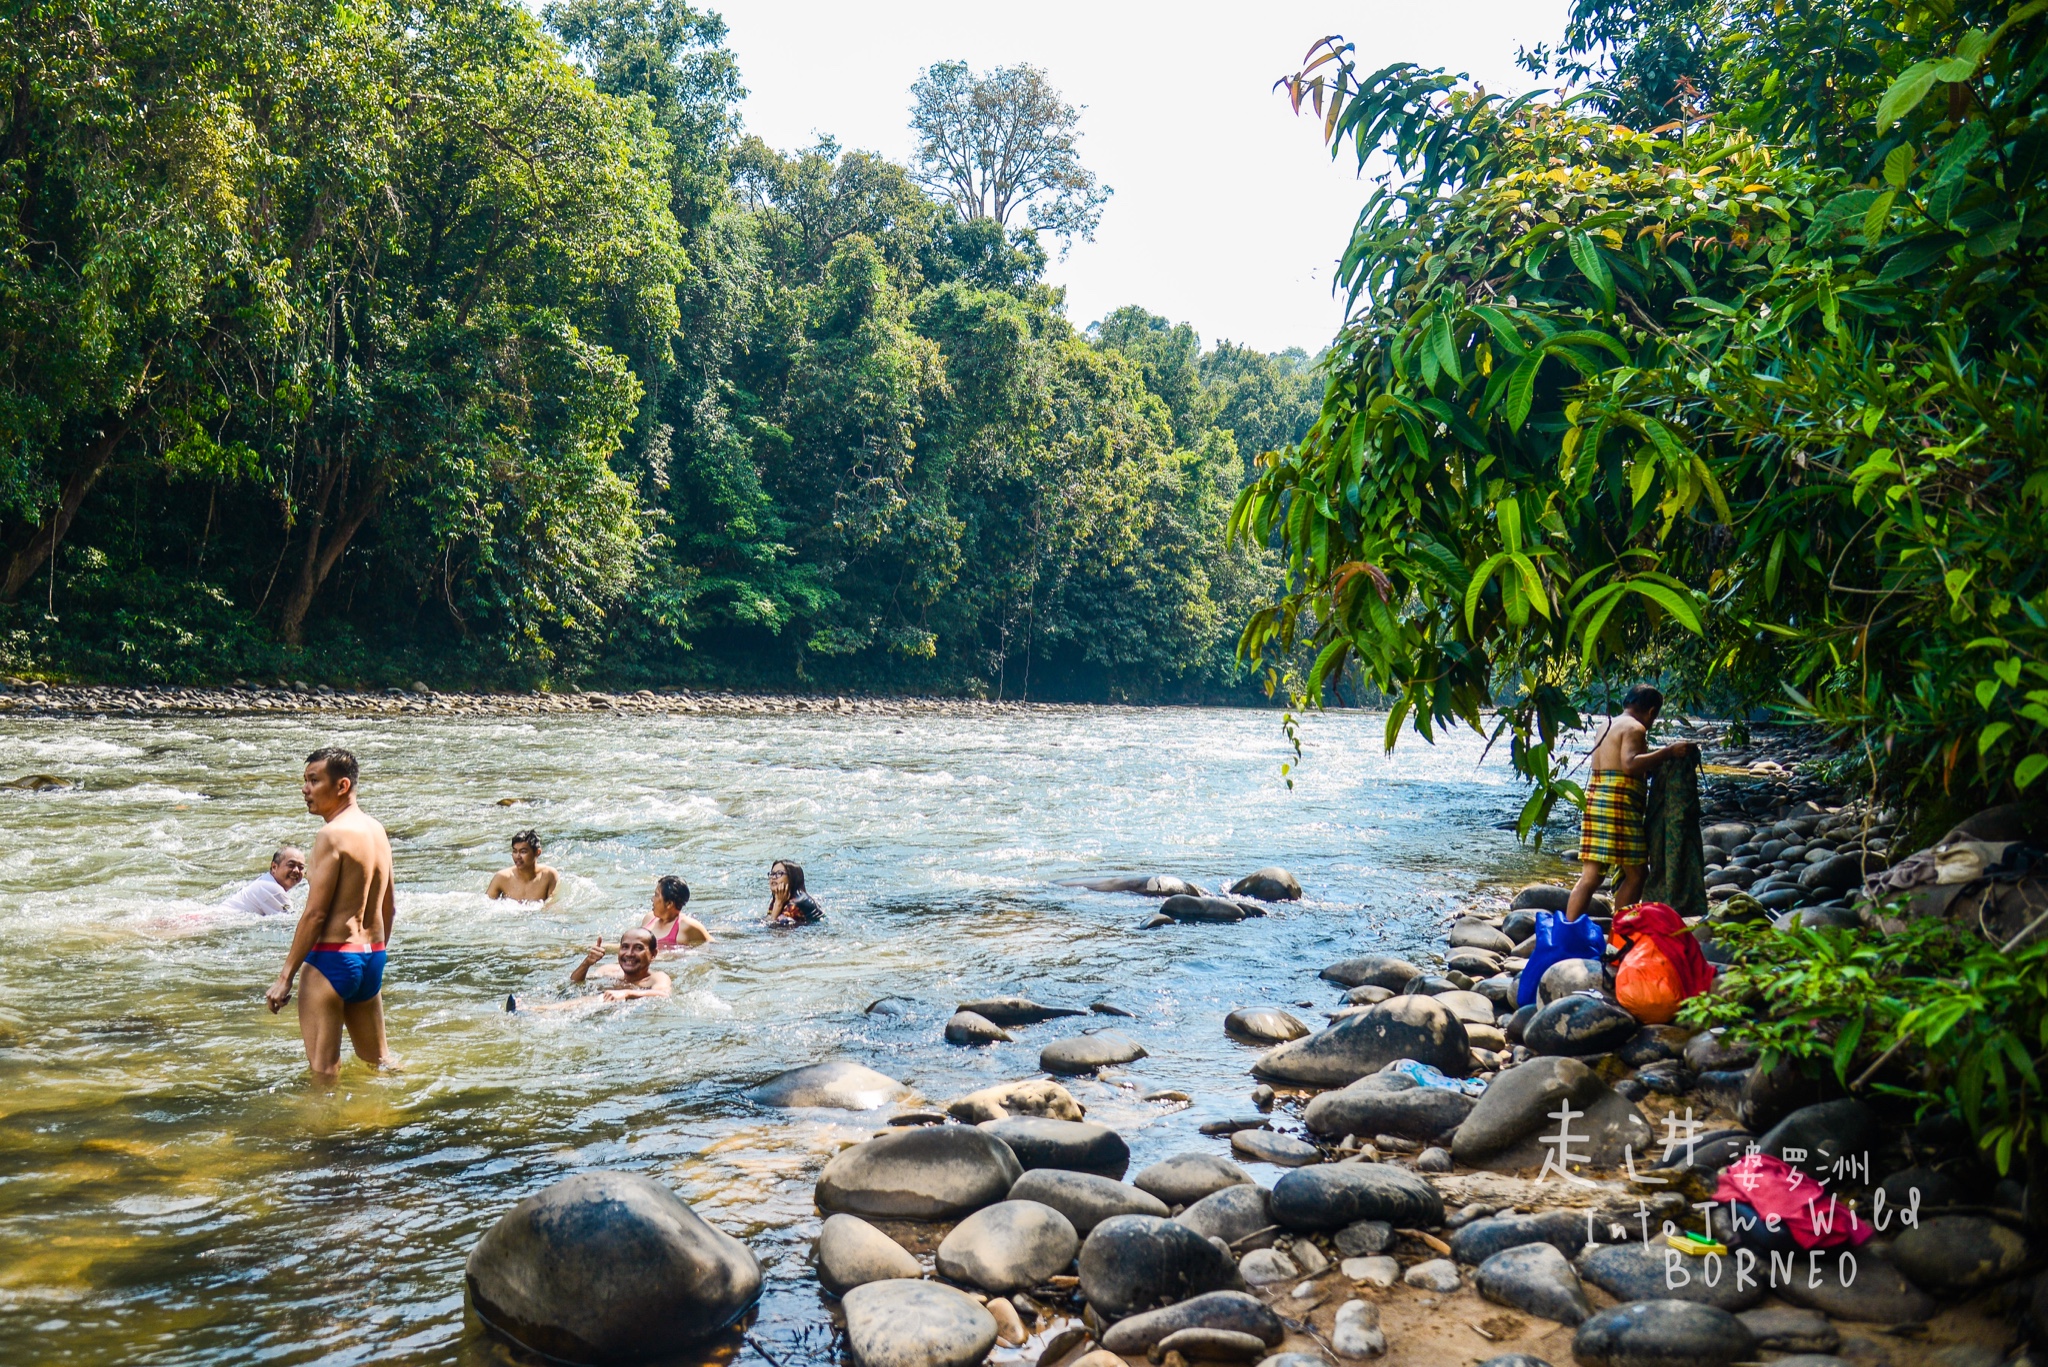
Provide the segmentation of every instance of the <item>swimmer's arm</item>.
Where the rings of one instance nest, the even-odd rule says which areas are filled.
[[[601,935],[594,946],[587,951],[582,961],[571,971],[570,982],[577,984],[583,984],[591,970],[603,956],[604,950]],[[599,970],[599,977],[616,976],[619,971],[609,966]]]
[[[667,974],[658,972],[649,975],[649,987],[634,989],[625,988],[608,990],[601,995],[605,1001],[622,1001],[658,997],[668,997],[672,995],[672,981]]]
[[[507,885],[509,880],[505,871],[501,871],[493,875],[487,887],[486,894],[487,899],[494,900],[502,899],[507,896]]]
[[[542,886],[539,900],[546,902],[551,900],[559,889],[559,876],[557,871],[551,867],[541,866],[540,871],[542,875]]]
[[[706,927],[694,918],[685,915],[681,919],[682,923],[679,929],[679,942],[690,946],[709,944],[713,938]]]
[[[383,940],[389,942],[393,937],[393,930],[395,918],[395,870],[390,867],[387,850],[386,868],[387,872],[382,916],[383,922]]]

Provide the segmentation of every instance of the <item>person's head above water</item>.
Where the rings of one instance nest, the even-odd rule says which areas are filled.
[[[359,775],[358,759],[349,751],[338,747],[324,747],[307,756],[302,779],[302,791],[308,812],[326,819],[345,809],[353,803]]]
[[[792,897],[805,891],[805,875],[801,866],[786,860],[776,860],[771,866],[769,878],[772,897],[777,896]]]
[[[516,833],[511,839],[510,845],[514,868],[530,874],[535,868],[542,846],[536,830],[530,828]]]
[[[652,909],[655,915],[667,920],[680,913],[690,900],[691,893],[687,883],[677,875],[662,875],[655,885]],[[662,916],[665,909],[669,914]]]
[[[645,975],[659,951],[658,940],[652,931],[636,927],[621,933],[617,955],[619,967],[627,980],[635,980]]]
[[[305,855],[298,847],[286,845],[276,851],[270,864],[270,874],[281,887],[288,891],[297,886],[305,878]]]
[[[1638,684],[1629,689],[1623,700],[1623,708],[1646,725],[1653,723],[1660,712],[1665,700],[1661,691],[1652,685]]]

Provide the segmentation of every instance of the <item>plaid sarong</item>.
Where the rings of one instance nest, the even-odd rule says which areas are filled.
[[[1580,862],[1607,866],[1643,867],[1648,862],[1644,820],[1645,780],[1616,771],[1594,771],[1586,788],[1579,851]]]

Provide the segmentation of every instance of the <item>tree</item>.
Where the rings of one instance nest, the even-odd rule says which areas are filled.
[[[911,126],[920,139],[912,171],[918,183],[952,206],[963,219],[988,218],[1007,229],[1020,211],[1031,228],[1053,234],[1068,248],[1076,237],[1091,241],[1110,191],[1081,162],[1077,146],[1079,111],[1063,101],[1042,71],[1025,63],[976,75],[965,62],[944,62],[929,67],[914,84]]]

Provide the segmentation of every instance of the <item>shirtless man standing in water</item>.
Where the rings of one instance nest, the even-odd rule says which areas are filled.
[[[558,872],[552,867],[537,863],[542,846],[536,831],[529,829],[515,834],[511,842],[512,866],[495,874],[487,886],[486,897],[491,900],[506,899],[523,902],[546,902],[554,896],[559,882]]]
[[[1609,720],[1593,750],[1580,838],[1581,875],[1569,895],[1565,917],[1571,921],[1584,913],[1610,865],[1620,869],[1613,905],[1617,911],[1637,903],[1648,874],[1644,805],[1648,776],[1670,759],[1700,751],[1696,742],[1682,741],[1653,750],[1648,747],[1648,729],[1656,723],[1664,701],[1661,691],[1649,685],[1636,685],[1625,695],[1623,712]]]
[[[310,1071],[317,1082],[332,1085],[338,1080],[341,1036],[345,1028],[359,1058],[381,1069],[397,1065],[387,1046],[381,1002],[381,982],[395,914],[394,880],[390,845],[384,828],[356,805],[357,761],[347,749],[323,748],[307,758],[302,785],[306,808],[326,823],[315,839],[307,869],[308,899],[285,964],[264,998],[274,1014],[291,999],[294,979],[302,964],[318,971],[306,973],[297,1010]]]

